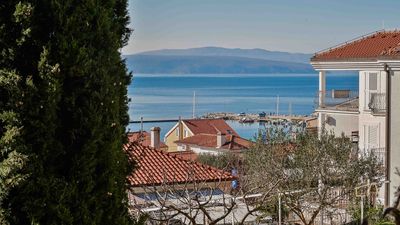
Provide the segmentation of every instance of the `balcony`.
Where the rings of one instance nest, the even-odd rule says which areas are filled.
[[[317,109],[339,110],[340,111],[358,111],[359,109],[359,98],[358,91],[348,90],[329,90],[325,91],[319,91],[315,100],[316,108]]]
[[[368,106],[372,113],[375,114],[385,114],[386,112],[386,93],[369,93],[369,101]]]
[[[386,174],[386,153],[386,148],[371,148],[366,151],[367,153],[368,154],[374,156],[377,160],[377,161],[381,166],[382,171],[380,171],[384,174]]]

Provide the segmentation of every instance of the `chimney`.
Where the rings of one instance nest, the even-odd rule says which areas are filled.
[[[152,147],[156,149],[159,149],[160,145],[160,129],[161,131],[160,127],[152,127],[151,130],[151,140],[150,147]]]
[[[226,138],[225,134],[223,134],[220,132],[218,132],[217,135],[217,148],[221,148],[226,142]]]

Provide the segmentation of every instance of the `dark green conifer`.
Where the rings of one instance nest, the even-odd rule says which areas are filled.
[[[127,86],[131,79],[126,70],[125,63],[121,58],[120,50],[127,42],[129,35],[126,0],[105,0],[101,1],[85,0],[41,0],[20,2],[13,0],[0,2],[0,28],[7,31],[0,39],[1,54],[6,55],[13,55],[6,60],[0,60],[0,68],[14,71],[24,80],[28,80],[32,85],[23,85],[24,94],[22,102],[23,106],[19,110],[22,128],[20,136],[26,146],[21,152],[30,159],[21,173],[30,175],[20,185],[14,188],[2,205],[8,206],[12,211],[8,218],[14,224],[133,224],[127,210],[126,177],[130,171],[126,156],[121,148],[125,140],[125,127],[128,123],[127,104]],[[18,21],[18,16],[29,20],[29,26],[25,26]],[[8,46],[15,46],[10,53]],[[29,33],[21,40],[21,34]]]

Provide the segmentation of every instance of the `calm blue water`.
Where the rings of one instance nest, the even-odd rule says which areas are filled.
[[[224,74],[208,75],[191,75],[136,74],[128,90],[128,94],[132,100],[129,112],[131,120],[140,120],[140,116],[145,119],[172,118],[184,117],[189,119],[192,115],[193,92],[196,91],[196,115],[200,116],[210,112],[240,112],[255,113],[263,111],[276,112],[276,101],[278,94],[280,101],[280,114],[288,114],[289,103],[292,103],[292,114],[304,115],[312,113],[314,109],[316,94],[318,90],[318,73],[313,74],[268,74],[228,75]],[[358,90],[358,74],[327,74],[327,89],[343,89]],[[245,125],[231,122],[231,126],[241,135],[248,138],[253,137],[257,130],[259,124]],[[152,126],[160,126],[164,135],[175,123],[150,124],[146,123],[144,127],[146,131]],[[137,131],[141,125],[132,123],[129,128]]]

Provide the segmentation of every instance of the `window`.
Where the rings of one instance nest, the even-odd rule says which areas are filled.
[[[369,148],[375,148],[377,147],[378,139],[378,127],[376,126],[369,126],[368,133],[368,144]]]
[[[373,100],[377,98],[377,95],[380,88],[379,85],[379,81],[380,77],[378,72],[367,72],[365,78],[365,105],[364,109],[370,111],[371,109],[371,105]]]
[[[378,74],[376,73],[369,73],[369,90],[374,90],[375,92],[378,88]]]
[[[379,125],[377,124],[369,125],[364,125],[364,146],[365,150],[369,150],[377,148],[379,145]]]
[[[179,127],[177,127],[175,131],[177,137],[179,137]]]

